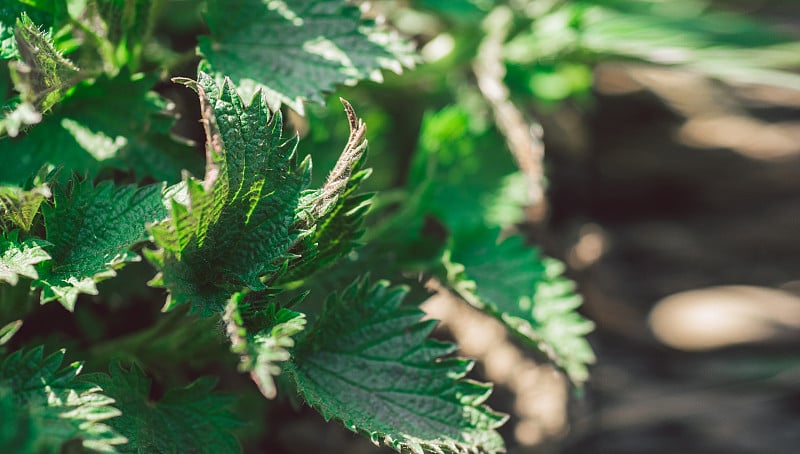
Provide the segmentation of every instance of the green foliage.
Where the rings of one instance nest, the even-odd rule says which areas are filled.
[[[144,225],[165,218],[166,212],[161,199],[162,185],[157,184],[139,188],[133,186],[115,187],[112,182],[107,181],[95,186],[88,182],[72,180],[67,188],[57,188],[52,206],[47,203],[42,210],[47,240],[53,245],[47,249],[52,259],[38,266],[38,279],[33,283],[33,287],[42,287],[41,303],[56,300],[72,311],[79,293],[97,294],[96,282],[114,276],[116,270],[127,262],[139,260],[139,256],[130,250],[134,245],[148,238]]]
[[[87,383],[96,383],[104,393],[114,399],[116,405],[125,410],[122,414],[107,422],[113,429],[127,437],[129,443],[119,447],[118,451],[124,453],[155,452],[173,452],[178,448],[186,452],[207,453],[224,453],[239,451],[238,441],[229,431],[241,424],[226,408],[233,399],[212,392],[217,380],[211,377],[203,377],[182,388],[167,390],[158,401],[151,401],[151,381],[135,363],[127,371],[119,363],[111,363],[109,376],[103,373],[83,375],[82,379]]]
[[[288,370],[303,398],[327,419],[336,418],[353,431],[365,434],[375,443],[382,442],[395,449],[421,453],[425,450],[440,451],[447,450],[456,451],[473,450],[490,453],[504,451],[502,439],[495,430],[507,418],[482,406],[492,387],[462,379],[472,366],[472,362],[458,358],[440,358],[454,351],[454,345],[426,339],[435,326],[435,321],[422,321],[424,313],[416,308],[401,305],[405,291],[400,288],[390,288],[383,282],[373,286],[364,280],[352,284],[340,294],[329,298],[319,319],[299,341]]]
[[[288,361],[291,356],[290,350],[294,345],[293,336],[303,331],[306,322],[305,315],[285,308],[277,309],[275,305],[270,305],[260,312],[261,324],[266,327],[253,334],[248,331],[239,308],[244,306],[245,295],[236,292],[231,298],[226,308],[223,319],[226,324],[226,330],[231,342],[231,350],[240,356],[239,370],[243,372],[250,372],[251,376],[263,395],[268,398],[275,398],[278,392],[272,377],[281,374],[281,369],[278,363]]]
[[[227,76],[235,81],[245,99],[250,99],[259,88],[274,109],[284,103],[302,113],[304,99],[323,103],[322,93],[332,90],[336,84],[370,78],[379,78],[378,70],[385,68],[400,72],[402,67],[413,64],[413,50],[395,35],[380,31],[372,24],[361,20],[359,9],[342,0],[297,0],[290,2],[271,0],[209,0],[206,18],[212,36],[199,38],[199,51],[206,57],[210,70],[215,74]]]
[[[38,273],[34,265],[47,260],[51,259],[50,255],[45,251],[44,247],[50,246],[48,242],[34,238],[29,238],[19,241],[19,231],[15,230],[0,236],[0,272],[0,281],[4,281],[13,286],[17,284],[20,276],[34,279],[38,278]]]
[[[594,325],[578,313],[581,300],[561,263],[528,246],[526,209],[547,178],[524,166],[509,132],[507,112],[520,114],[524,138],[535,138],[530,112],[566,99],[589,100],[593,65],[612,57],[685,67],[723,79],[797,86],[797,76],[785,70],[798,65],[796,43],[742,15],[714,13],[700,0],[666,2],[573,0],[555,2],[486,0],[377,2],[373,12],[345,0],[198,0],[186,3],[140,0],[9,0],[0,5],[0,157],[0,358],[0,452],[67,452],[73,450],[137,452],[236,452],[266,443],[243,436],[280,432],[259,422],[281,400],[238,399],[243,396],[297,396],[325,416],[374,441],[404,452],[502,452],[505,444],[496,430],[507,418],[484,405],[492,387],[467,378],[473,362],[452,356],[456,346],[429,338],[436,324],[416,306],[430,295],[424,283],[429,280],[500,321],[526,345],[539,351],[581,386],[595,357],[585,337]],[[346,93],[366,114],[376,173],[366,194],[367,129],[349,102],[342,99],[345,115],[330,115],[317,106],[303,119],[305,102],[325,102],[324,94],[362,80],[380,81],[380,70],[400,71],[418,61],[411,44],[383,23],[385,18],[421,41],[430,64],[380,87],[367,84]],[[197,77],[174,80],[193,89],[199,101],[206,160],[181,135],[192,135],[192,92],[168,82],[197,66]],[[95,373],[79,376],[79,362],[62,369],[63,349],[46,358],[31,338],[57,346],[70,345]],[[237,365],[255,384],[244,390],[246,378],[231,372]],[[117,270],[139,259],[141,247],[148,262]],[[312,178],[312,158],[324,171]],[[166,296],[165,315],[154,306]],[[238,431],[243,422],[252,422],[250,432]],[[63,304],[39,308],[35,301]],[[367,273],[381,281],[371,286]]]
[[[69,98],[62,103],[52,115],[46,117],[41,124],[29,131],[23,140],[13,140],[4,145],[3,152],[26,157],[12,162],[0,169],[0,181],[15,183],[36,171],[45,163],[95,175],[104,168],[131,169],[138,177],[150,177],[171,182],[178,181],[182,168],[196,173],[202,170],[191,147],[173,140],[169,133],[173,119],[167,111],[167,100],[150,91],[154,78],[131,77],[123,73],[115,79],[100,77],[91,85],[78,86]]]
[[[497,231],[485,229],[462,233],[454,237],[452,247],[448,252],[449,260],[445,264],[447,268],[447,284],[462,298],[474,306],[498,318],[515,334],[525,341],[546,354],[550,359],[565,370],[574,383],[581,384],[588,379],[587,364],[593,363],[595,358],[590,346],[584,336],[593,330],[593,324],[579,315],[575,310],[581,305],[581,297],[575,293],[574,283],[562,275],[564,266],[556,260],[542,257],[534,250],[526,248],[521,237],[513,236],[499,240]]]
[[[206,74],[200,73],[197,83],[187,81],[199,94],[208,139],[208,161],[205,179],[201,181],[191,178],[184,181],[183,193],[172,199],[169,218],[151,228],[155,241],[162,249],[148,253],[148,257],[161,272],[151,283],[168,289],[170,293],[167,308],[189,302],[201,312],[221,312],[228,298],[242,287],[257,291],[268,288],[260,279],[268,273],[279,271],[288,257],[288,250],[304,232],[295,226],[295,214],[302,192],[309,183],[310,159],[299,163],[295,154],[296,140],[282,138],[282,118],[279,113],[271,114],[266,104],[259,98],[245,107],[231,82],[226,80],[221,88]]]
[[[126,438],[107,425],[108,420],[120,414],[118,410],[110,406],[114,400],[101,393],[101,389],[95,384],[77,379],[81,369],[81,363],[73,363],[66,367],[61,367],[64,355],[63,349],[45,357],[41,346],[27,351],[19,350],[3,357],[0,367],[0,444],[6,452],[20,452],[53,453],[60,452],[65,442],[76,441],[86,449],[103,452],[114,452],[117,446],[126,442]]]
[[[38,123],[41,118],[39,113],[47,111],[61,99],[65,91],[79,80],[79,70],[72,62],[61,55],[54,45],[49,35],[38,28],[25,13],[17,19],[14,33],[16,42],[15,48],[4,45],[6,58],[17,53],[20,59],[9,65],[10,73],[16,89],[20,94],[20,103],[8,117],[0,122],[0,136],[7,134],[15,137],[23,126]]]

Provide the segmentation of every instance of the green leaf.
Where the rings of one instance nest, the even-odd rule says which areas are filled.
[[[76,84],[82,77],[77,67],[57,50],[48,34],[38,28],[26,14],[22,14],[16,24],[15,37],[20,60],[10,63],[11,74],[16,90],[20,92],[21,103],[16,110],[28,111],[33,110],[40,113],[46,112],[62,99],[66,90]],[[5,134],[16,136],[19,130],[15,122],[9,123],[4,119],[0,124],[0,136]],[[28,115],[21,118],[35,120],[35,116]],[[20,118],[20,114],[11,114],[11,118]],[[34,124],[39,121],[29,122],[25,124]]]
[[[403,66],[413,66],[412,47],[392,34],[380,31],[370,22],[362,20],[360,10],[343,0],[299,0],[288,2],[277,0],[209,0],[206,19],[212,36],[199,38],[199,52],[204,55],[214,74],[225,75],[233,79],[241,91],[244,98],[249,99],[260,87],[273,109],[285,103],[298,112],[303,112],[303,99],[323,103],[322,93],[333,89],[335,85],[369,78],[376,79],[380,77],[379,69],[390,69],[399,73]]]
[[[0,347],[7,343],[22,326],[22,320],[18,320],[8,323],[0,328]]]
[[[112,76],[120,69],[126,67],[133,72],[139,71],[143,49],[151,37],[157,2],[152,0],[86,0],[79,2],[69,2],[67,7],[73,23],[81,29],[79,35],[85,55],[89,49],[93,54],[89,65],[103,65],[99,69]]]
[[[107,422],[111,427],[128,438],[129,444],[118,448],[121,453],[176,452],[207,453],[211,454],[240,452],[238,441],[229,431],[240,426],[240,422],[226,409],[234,399],[211,392],[218,381],[211,377],[203,377],[182,388],[167,390],[158,402],[150,399],[152,382],[141,369],[134,363],[128,372],[118,363],[111,363],[109,375],[101,373],[84,375],[83,380],[97,384],[115,401],[115,405],[122,410],[122,415]]]
[[[445,262],[448,274],[446,282],[457,294],[472,305],[498,318],[515,334],[532,346],[543,352],[555,363],[564,369],[574,383],[580,386],[588,377],[587,364],[594,362],[595,357],[590,346],[584,336],[593,330],[593,323],[583,318],[576,310],[581,304],[581,298],[575,291],[574,283],[562,275],[564,267],[559,261],[541,256],[536,250],[527,248],[521,236],[511,236],[502,240],[498,238],[499,231],[495,229],[478,229],[471,232],[463,232],[453,237],[449,260]]]
[[[82,367],[80,363],[73,363],[61,369],[64,353],[63,349],[44,358],[42,346],[26,352],[20,350],[6,356],[0,364],[0,444],[5,452],[61,452],[66,442],[77,441],[86,449],[104,452],[114,452],[117,447],[127,440],[107,425],[110,419],[121,413],[110,405],[115,401],[101,393],[101,388],[92,383],[76,379]]]
[[[156,244],[163,249],[147,252],[147,258],[161,271],[150,284],[169,289],[168,309],[176,304],[191,302],[201,312],[221,312],[230,296],[244,287],[254,290],[267,289],[261,278],[269,273],[277,272],[289,258],[288,251],[303,232],[294,227],[296,214],[302,192],[310,180],[310,159],[299,163],[295,152],[297,140],[282,138],[282,118],[280,113],[271,114],[266,104],[259,98],[245,107],[229,79],[220,88],[210,76],[200,72],[197,82],[186,82],[198,92],[208,138],[207,151],[207,172],[204,180],[187,179],[171,202],[169,218],[151,228]]]
[[[222,317],[226,325],[226,331],[231,341],[231,350],[240,356],[239,371],[248,372],[264,396],[271,399],[277,395],[277,390],[272,376],[280,375],[281,369],[278,364],[290,359],[289,349],[294,346],[293,337],[304,329],[306,323],[305,314],[283,308],[279,309],[273,304],[269,305],[258,314],[264,328],[254,334],[249,333],[239,308],[244,304],[244,294],[236,293],[231,298]]]
[[[174,118],[165,99],[150,90],[156,80],[151,77],[132,77],[124,73],[112,80],[101,76],[92,85],[79,85],[68,99],[61,103],[55,113],[46,117],[42,123],[21,138],[5,139],[0,147],[0,155],[6,157],[7,165],[0,169],[0,181],[18,183],[28,178],[46,163],[94,176],[103,168],[116,168],[133,171],[139,177],[150,176],[161,181],[179,181],[182,168],[197,173],[202,172],[195,150],[184,143],[179,143],[169,134]]]
[[[51,196],[51,192],[49,188],[46,184],[38,184],[29,190],[25,190],[17,186],[0,186],[0,225],[4,231],[8,231],[18,227],[24,232],[31,230],[34,219],[39,212],[39,208],[42,202]]]
[[[11,0],[3,3],[0,7],[0,60],[8,60],[19,57],[16,40],[14,34],[17,20],[23,13],[27,14],[31,21],[42,26],[48,27],[52,25],[52,17],[35,8],[20,1]]]
[[[306,194],[298,211],[302,228],[311,229],[311,233],[301,238],[292,251],[297,257],[288,263],[287,271],[277,282],[285,282],[305,278],[341,258],[358,246],[357,240],[363,233],[364,218],[373,194],[355,195],[361,184],[371,174],[371,169],[363,169],[367,154],[366,126],[346,100],[340,99],[344,106],[349,121],[350,133],[347,143],[336,164],[328,176],[322,188]]]
[[[473,115],[464,108],[456,105],[426,115],[423,120],[418,148],[415,153],[409,177],[408,190],[417,193],[418,205],[418,216],[433,215],[452,231],[483,225],[507,227],[524,219],[523,207],[526,201],[526,180],[517,169],[503,140],[496,132],[474,124]]]
[[[460,358],[440,358],[454,351],[454,345],[427,339],[436,322],[422,320],[424,314],[416,308],[401,305],[405,290],[398,288],[390,288],[384,283],[373,286],[362,280],[349,286],[341,295],[330,297],[321,316],[307,335],[299,340],[291,361],[285,367],[304,399],[327,419],[335,418],[352,430],[366,435],[375,443],[381,441],[395,449],[420,453],[424,450],[491,453],[504,451],[502,439],[495,429],[507,419],[482,405],[491,390],[490,386],[463,379],[474,363]]]
[[[33,283],[33,287],[42,287],[41,303],[56,300],[72,311],[79,293],[97,294],[95,283],[115,275],[115,269],[122,267],[125,262],[136,261],[141,258],[130,249],[136,244],[149,238],[144,225],[163,219],[166,215],[161,196],[163,186],[158,184],[138,188],[134,186],[115,187],[112,183],[107,181],[93,187],[91,183],[73,180],[69,188],[56,188],[53,206],[44,205],[42,209],[46,231],[46,238],[53,246],[47,250],[53,258],[38,268],[39,278]]]
[[[52,257],[43,249],[49,245],[49,243],[37,238],[27,238],[19,240],[19,231],[15,230],[10,232],[0,234],[0,281],[3,281],[13,286],[17,284],[20,276],[35,279],[39,277],[34,265],[50,259]]]

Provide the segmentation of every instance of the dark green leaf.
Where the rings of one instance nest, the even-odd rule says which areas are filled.
[[[203,377],[182,388],[167,390],[159,401],[152,401],[150,397],[152,382],[134,362],[129,371],[124,369],[117,362],[110,365],[110,375],[99,373],[86,375],[81,378],[88,383],[95,383],[101,387],[104,393],[113,398],[122,415],[107,422],[111,427],[128,438],[128,444],[118,448],[121,453],[166,453],[183,452],[216,454],[241,452],[238,441],[229,431],[240,426],[240,422],[226,409],[233,399],[212,392],[217,380],[210,377]]]
[[[229,80],[221,88],[207,75],[201,72],[198,82],[189,84],[199,93],[208,139],[206,180],[187,179],[171,203],[170,218],[152,228],[156,244],[163,249],[148,252],[148,257],[160,271],[151,285],[166,287],[170,292],[167,308],[180,303],[192,302],[194,307],[204,312],[221,312],[230,296],[243,287],[259,291],[267,288],[259,279],[268,273],[277,271],[288,258],[287,252],[303,232],[293,227],[300,198],[310,179],[310,159],[298,164],[295,151],[296,139],[282,138],[282,118],[279,113],[271,114],[266,104],[259,99],[246,107]]]
[[[273,109],[283,103],[302,113],[304,99],[322,103],[322,92],[332,90],[336,84],[378,77],[378,70],[387,68],[399,73],[403,65],[410,66],[414,60],[411,47],[392,34],[379,31],[370,22],[362,21],[359,9],[342,0],[299,0],[288,2],[273,0],[209,0],[206,18],[211,33],[211,37],[200,37],[199,50],[206,58],[213,72],[234,79],[244,98],[249,99],[260,87]]]
[[[110,405],[115,401],[102,393],[101,388],[92,383],[76,379],[82,367],[80,363],[73,363],[65,368],[61,367],[64,355],[63,349],[45,357],[42,347],[25,352],[20,350],[6,356],[0,364],[0,446],[4,452],[36,452],[59,453],[67,442],[78,441],[87,449],[105,452],[112,452],[127,441],[108,425],[109,419],[117,416],[121,413]]]
[[[593,323],[583,318],[576,310],[582,302],[581,297],[576,293],[574,283],[563,276],[563,265],[553,259],[543,257],[534,249],[527,248],[521,236],[511,236],[502,240],[498,238],[499,230],[479,229],[471,232],[463,232],[453,238],[450,261],[446,263],[448,274],[446,281],[461,297],[474,306],[496,317],[523,340],[544,353],[554,362],[565,370],[573,382],[580,386],[588,377],[587,364],[594,362],[595,357],[590,346],[584,337],[593,330]]]
[[[2,141],[0,154],[6,158],[7,165],[0,169],[0,181],[18,183],[28,178],[46,163],[94,175],[101,169],[108,167],[133,170],[139,177],[152,176],[158,180],[177,181],[183,168],[196,173],[201,171],[200,161],[192,148],[173,139],[169,132],[174,119],[168,111],[168,101],[150,90],[155,80],[151,78],[133,78],[123,74],[114,79],[99,78],[91,85],[82,85],[51,115],[25,136]]]
[[[47,233],[46,238],[53,246],[48,249],[53,260],[44,263],[38,268],[39,278],[32,284],[36,287],[42,287],[41,303],[58,300],[69,310],[73,309],[79,293],[97,294],[96,282],[114,276],[115,270],[130,261],[139,260],[139,256],[130,250],[132,246],[149,238],[144,225],[163,219],[166,215],[161,196],[163,185],[152,185],[140,188],[134,186],[116,187],[110,182],[104,182],[94,187],[91,183],[73,180],[69,189],[56,188],[53,206],[45,205],[42,210]]]
[[[350,429],[368,436],[375,443],[382,442],[395,449],[421,453],[425,450],[440,452],[444,450],[494,453],[504,451],[502,439],[495,429],[507,419],[482,405],[492,387],[463,379],[472,366],[472,361],[455,358],[440,358],[454,351],[455,346],[427,339],[436,321],[422,321],[423,313],[416,308],[401,305],[405,290],[398,288],[390,288],[384,283],[373,286],[363,281],[354,283],[338,296],[331,297],[318,321],[298,342],[291,361],[286,368],[304,399],[327,419],[337,419]]]

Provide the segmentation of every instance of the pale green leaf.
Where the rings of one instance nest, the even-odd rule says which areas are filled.
[[[53,259],[38,267],[39,277],[32,285],[42,288],[41,303],[56,300],[72,311],[79,293],[97,294],[95,283],[115,275],[115,270],[127,262],[139,260],[139,256],[131,251],[132,246],[149,238],[144,225],[163,219],[167,214],[161,199],[162,185],[157,184],[138,188],[134,186],[115,187],[112,182],[104,182],[94,187],[91,183],[73,180],[67,190],[56,188],[53,205],[44,205],[42,209],[46,231],[46,238],[53,246],[47,249]]]
[[[0,346],[5,345],[22,326],[22,320],[17,320],[12,322],[8,323],[0,328]]]
[[[7,233],[0,234],[0,280],[12,285],[16,285],[20,276],[26,277],[32,279],[38,278],[38,274],[34,266],[39,263],[51,259],[50,255],[43,249],[50,244],[38,238],[26,238],[19,241],[19,231],[15,230]]]
[[[411,192],[416,192],[418,216],[433,215],[451,230],[470,229],[480,225],[507,227],[523,220],[524,216],[522,208],[527,201],[526,180],[517,169],[504,141],[496,132],[473,124],[472,114],[463,107],[458,105],[447,107],[437,112],[428,114],[424,117],[419,141],[410,172],[408,186]]]
[[[25,190],[18,186],[0,186],[0,226],[6,231],[18,228],[25,232],[31,229],[34,219],[39,212],[39,208],[42,202],[51,196],[51,192],[48,186],[44,184],[39,184],[29,190]]]
[[[209,0],[206,19],[212,36],[199,38],[199,51],[205,56],[212,72],[230,77],[238,86],[244,98],[249,99],[259,87],[273,108],[285,103],[301,113],[304,99],[322,103],[322,93],[331,90],[338,84],[379,77],[379,69],[387,69],[400,72],[403,66],[411,66],[414,61],[412,47],[392,34],[378,30],[372,23],[362,20],[359,9],[343,0],[297,0],[289,2],[278,0]]]
[[[117,448],[121,453],[171,453],[182,452],[204,454],[234,453],[241,451],[237,439],[229,432],[242,424],[226,409],[232,402],[232,398],[213,393],[217,379],[209,377],[203,377],[182,388],[167,390],[157,402],[150,399],[152,383],[143,370],[134,363],[128,371],[118,363],[111,363],[110,375],[99,373],[82,376],[87,383],[95,383],[103,389],[103,393],[113,398],[122,415],[107,422],[111,427],[128,438],[128,444]]]
[[[81,363],[73,363],[62,369],[63,349],[45,357],[42,347],[25,352],[20,350],[5,356],[0,364],[0,446],[4,452],[15,452],[60,453],[67,442],[77,442],[91,451],[113,452],[128,440],[108,426],[109,421],[121,413],[110,405],[115,401],[103,394],[101,388],[95,384],[77,379],[81,369]]]
[[[331,297],[318,321],[298,342],[286,369],[303,398],[327,419],[337,419],[350,429],[368,436],[375,443],[382,442],[397,450],[418,453],[428,451],[482,452],[491,453],[504,451],[502,439],[495,429],[505,421],[505,417],[482,405],[491,390],[490,386],[463,379],[472,366],[472,361],[443,356],[453,352],[456,346],[427,339],[436,322],[422,320],[424,314],[416,308],[401,305],[405,291],[400,288],[390,288],[384,283],[373,286],[363,281],[354,283],[340,295]]]
[[[266,327],[255,333],[249,333],[239,309],[244,304],[245,296],[240,293],[236,293],[231,298],[222,317],[226,325],[226,331],[231,341],[231,350],[240,356],[239,371],[248,372],[264,396],[271,399],[277,395],[277,390],[273,378],[282,372],[279,364],[290,359],[289,349],[295,345],[293,337],[304,329],[306,322],[305,315],[285,308],[277,309],[273,303],[259,312],[258,316]]]

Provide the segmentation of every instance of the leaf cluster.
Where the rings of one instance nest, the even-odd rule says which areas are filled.
[[[528,244],[525,212],[544,193],[542,178],[523,163],[498,111],[529,101],[549,103],[589,91],[591,65],[608,56],[653,60],[653,51],[663,39],[676,39],[680,9],[643,2],[566,1],[535,9],[528,1],[383,2],[382,11],[402,30],[409,14],[431,27],[406,33],[427,41],[421,55],[431,62],[408,76],[344,90],[363,116],[341,97],[344,116],[322,106],[330,91],[362,81],[382,81],[381,69],[398,73],[420,62],[414,46],[372,13],[345,0],[210,0],[187,2],[147,0],[18,0],[0,5],[0,153],[6,158],[0,172],[0,452],[238,452],[261,415],[268,400],[282,396],[297,399],[373,442],[404,452],[504,452],[498,429],[508,418],[486,406],[492,386],[468,378],[473,362],[454,355],[457,346],[430,337],[436,325],[418,307],[433,286],[498,319],[522,342],[562,369],[577,387],[584,385],[594,356],[586,337],[594,325],[577,312],[582,301],[561,263]],[[690,33],[671,45],[699,51],[679,63],[714,75],[741,79],[768,74],[793,85],[781,70],[795,61],[784,54],[794,46],[745,18],[715,15],[702,9]],[[722,71],[701,50],[725,43],[733,51],[771,56],[766,74],[746,58]],[[179,113],[199,120],[203,134],[190,140],[176,134]],[[709,25],[720,18],[746,28],[751,46]],[[175,29],[198,45],[187,50],[176,44]],[[164,96],[182,90],[192,109]],[[372,176],[367,164],[367,123],[370,127]],[[487,74],[502,97],[485,93]],[[629,41],[628,30],[650,31]],[[436,45],[452,48],[433,59]],[[690,10],[694,0],[677,3]]]

